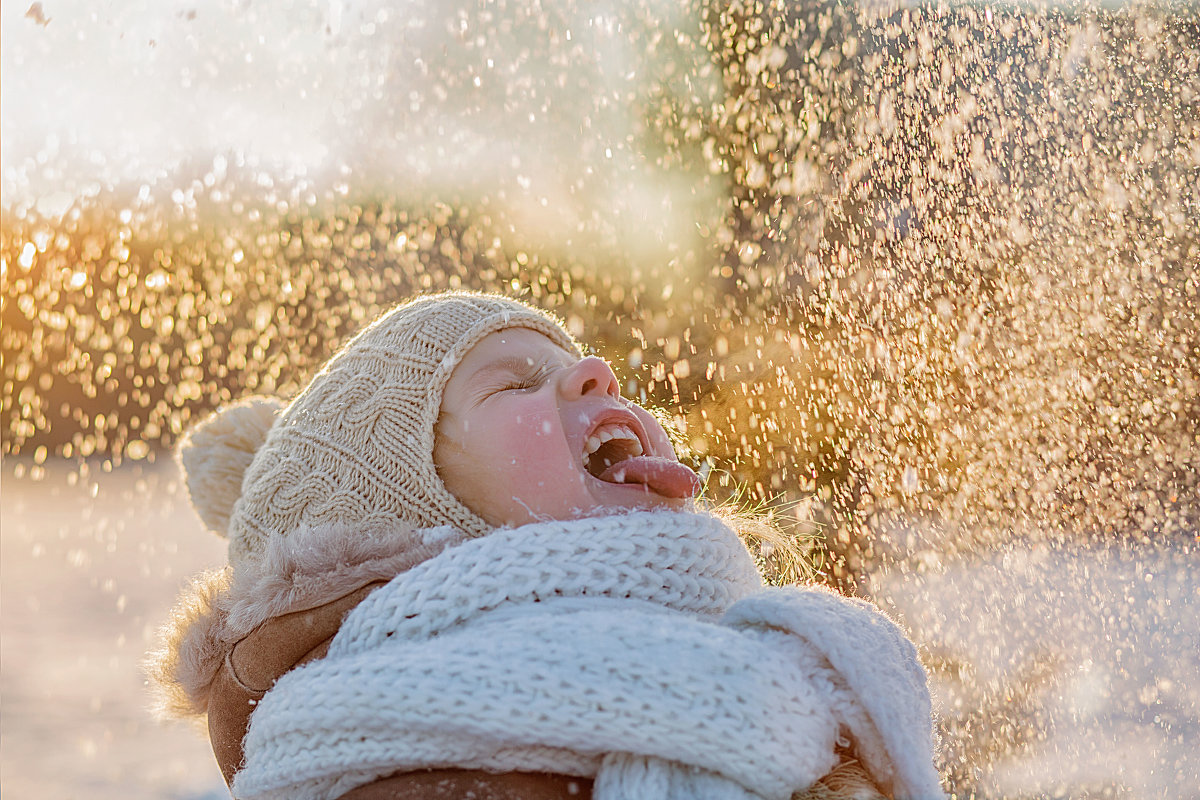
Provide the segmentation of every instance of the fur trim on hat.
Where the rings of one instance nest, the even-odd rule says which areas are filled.
[[[158,631],[156,647],[147,654],[144,669],[150,684],[156,714],[164,718],[187,719],[200,722],[207,711],[210,687],[229,647],[222,637],[228,613],[228,591],[233,569],[227,567],[222,570],[201,574],[185,589],[166,622]]]
[[[390,579],[466,538],[450,527],[416,530],[402,523],[368,528],[337,523],[300,529],[287,536],[271,537],[262,561],[247,566],[235,576],[231,567],[201,575],[186,589],[159,633],[157,648],[149,654],[145,668],[157,696],[156,711],[166,718],[196,719],[206,714],[211,686],[229,650],[245,636],[270,618],[319,606],[336,599],[369,582]]]

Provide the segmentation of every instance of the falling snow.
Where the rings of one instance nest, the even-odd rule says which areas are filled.
[[[519,295],[556,312],[616,368],[627,394],[662,409],[683,456],[708,478],[708,495],[756,506],[802,534],[821,581],[875,598],[910,626],[926,654],[943,719],[943,771],[958,796],[1179,797],[1200,785],[1200,761],[1185,744],[1200,737],[1197,550],[1200,533],[1200,18],[1188,3],[1080,5],[742,2],[381,2],[93,3],[50,0],[3,8],[1,405],[4,465],[4,771],[6,788],[56,786],[42,795],[97,794],[96,781],[116,786],[113,797],[199,797],[213,789],[203,748],[171,750],[146,719],[136,687],[136,655],[185,574],[220,562],[220,550],[184,517],[169,448],[199,415],[246,393],[294,394],[344,339],[387,306],[420,291],[465,287]],[[78,765],[64,770],[15,743],[50,741],[69,728]],[[171,769],[138,767],[143,751]]]

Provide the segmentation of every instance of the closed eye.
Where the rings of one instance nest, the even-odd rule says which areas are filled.
[[[496,391],[517,391],[533,389],[541,386],[549,376],[551,370],[547,365],[543,365],[534,373],[525,377],[507,383]]]

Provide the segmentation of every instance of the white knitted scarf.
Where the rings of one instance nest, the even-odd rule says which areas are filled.
[[[932,762],[933,738],[929,697],[915,649],[898,628],[870,605],[816,589],[764,589],[752,559],[735,533],[713,516],[672,512],[639,512],[608,517],[532,524],[464,542],[398,576],[350,613],[325,657],[283,676],[257,707],[245,743],[245,767],[235,778],[234,795],[249,800],[279,798],[329,800],[390,773],[438,767],[547,772],[594,777],[594,800],[783,800],[810,785],[836,766],[835,744],[847,734],[876,782],[902,799],[943,796]]]

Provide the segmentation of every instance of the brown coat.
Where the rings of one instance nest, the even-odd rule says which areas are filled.
[[[254,705],[266,692],[250,686],[268,687],[289,669],[323,656],[346,614],[371,591],[383,583],[376,580],[322,606],[273,618],[236,644],[219,673],[209,701],[208,724],[214,752],[226,781],[230,784],[242,760],[242,743]],[[462,769],[439,769],[408,772],[386,777],[345,794],[338,800],[587,800],[592,794],[592,779],[544,773],[517,772],[501,774]],[[839,767],[808,791],[795,797],[799,800],[885,800],[862,767],[847,753]]]
[[[323,656],[347,613],[376,587],[448,546],[414,543],[410,531],[382,531],[377,535],[348,535],[334,527],[293,533],[288,546],[271,547],[256,572],[235,576],[228,570],[202,577],[178,605],[164,634],[163,647],[152,657],[149,671],[163,695],[162,708],[176,716],[206,717],[210,740],[223,776],[230,784],[243,761],[242,744],[254,706],[281,675],[302,664]],[[398,773],[352,791],[339,800],[571,800],[592,797],[591,779],[543,773],[493,773],[462,769],[437,769]],[[798,797],[804,800],[884,800],[860,765],[847,754],[837,769]]]
[[[253,708],[275,681],[286,671],[323,656],[346,614],[382,581],[373,581],[323,605],[272,618],[236,644],[218,672],[210,693],[207,714],[210,739],[225,781],[230,785],[243,760],[242,744]],[[587,798],[591,795],[591,779],[538,773],[493,774],[475,770],[445,769],[417,771],[391,776],[355,789],[340,800],[463,800],[551,800]]]

